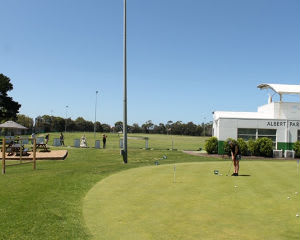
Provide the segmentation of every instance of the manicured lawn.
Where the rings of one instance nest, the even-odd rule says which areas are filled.
[[[225,215],[218,224],[215,217],[212,225],[203,218],[201,223],[213,228],[205,230],[210,233],[214,228],[225,229],[222,225],[229,221],[240,220],[234,217],[224,206],[220,208],[219,200],[227,197],[223,194],[229,190],[231,198],[235,194],[239,194],[239,208],[250,205],[249,202],[257,196],[259,200],[264,200],[263,206],[269,205],[274,207],[269,216],[262,213],[256,217],[258,221],[265,224],[269,223],[275,233],[285,233],[278,239],[297,239],[292,237],[299,236],[299,220],[295,216],[297,209],[293,208],[297,200],[292,193],[297,190],[295,161],[281,162],[264,161],[259,165],[251,161],[243,161],[244,174],[251,174],[251,177],[241,177],[236,179],[229,177],[212,175],[214,168],[224,171],[228,169],[229,162],[220,160],[187,155],[180,151],[158,150],[143,150],[132,143],[129,147],[129,161],[127,165],[123,164],[118,147],[118,137],[115,133],[108,137],[107,149],[78,149],[70,147],[65,147],[70,151],[67,159],[63,161],[37,161],[37,170],[33,171],[30,164],[20,166],[8,167],[6,175],[0,175],[0,239],[91,239],[100,232],[95,232],[89,221],[83,213],[87,198],[93,201],[93,198],[89,197],[97,183],[109,176],[119,176],[118,173],[123,174],[128,177],[128,181],[123,178],[119,185],[126,184],[126,191],[134,192],[148,182],[149,186],[158,193],[163,193],[167,202],[168,195],[172,201],[178,196],[178,204],[173,203],[166,208],[167,213],[170,206],[193,207],[193,202],[189,201],[189,191],[197,190],[208,192],[198,196],[194,200],[204,205],[215,207],[215,214]],[[168,223],[168,231],[161,234],[160,230],[165,228],[153,219],[153,225],[145,228],[139,227],[137,234],[144,231],[147,236],[161,236],[161,239],[172,239],[172,236],[179,236],[174,227],[190,224],[188,229],[196,227],[201,216],[195,218],[184,215],[178,215],[174,220],[181,216],[181,221],[175,224],[166,213],[164,217]],[[181,149],[189,149],[194,150],[203,146],[204,139],[193,137],[175,137]],[[150,135],[150,142],[153,138],[153,145],[161,146],[160,150],[169,148],[171,136]],[[178,184],[172,184],[173,165],[166,164],[197,162],[200,167],[185,167],[177,164],[177,176]],[[162,170],[155,182],[151,178],[135,177],[147,172],[147,168],[139,167],[149,166],[154,170]],[[83,133],[66,134],[66,144],[72,147],[74,138],[79,138]],[[278,212],[282,218],[279,227],[274,225],[279,221],[269,219]],[[160,160],[161,165],[155,167],[154,162],[166,154],[168,159]],[[245,232],[249,231],[249,235],[254,232],[253,225],[249,224]],[[190,235],[183,231],[185,237],[180,239],[194,239],[195,235]],[[239,191],[235,192],[232,181],[238,181]],[[145,216],[143,212],[150,210],[146,208],[137,214],[137,218]],[[116,194],[111,202],[113,208],[117,198],[122,197]],[[184,179],[182,174],[187,174],[186,179],[190,176],[196,176],[189,179],[189,185]],[[161,185],[167,192],[161,191],[161,187],[153,184],[161,180]],[[140,203],[138,194],[136,199],[129,197],[126,201],[130,200]],[[93,134],[86,134],[89,142],[93,139]],[[49,134],[51,143],[55,134]],[[133,176],[128,176],[129,171],[134,171]],[[186,185],[187,194],[176,194],[183,193]],[[288,195],[292,196],[291,201],[286,199]],[[162,238],[170,233],[171,238]],[[239,226],[248,222],[244,219]],[[102,239],[107,239],[105,233],[104,231]],[[172,188],[182,186],[172,192]],[[179,205],[184,201],[186,206]],[[269,188],[273,191],[264,191]],[[228,231],[232,232],[230,225]],[[147,199],[147,194],[142,198]],[[146,201],[141,206],[145,207]],[[166,176],[163,172],[169,172]],[[245,200],[247,204],[242,204]],[[152,209],[156,209],[155,204]],[[147,229],[151,230],[148,234]]]
[[[209,138],[207,137],[181,136],[176,136],[156,134],[128,134],[129,139],[128,140],[128,146],[132,149],[136,149],[145,148],[145,140],[140,140],[130,139],[130,137],[149,137],[149,148],[153,148],[157,150],[163,150],[172,148],[172,139],[173,141],[173,148],[180,150],[198,150],[200,146],[203,148],[205,140]],[[76,133],[63,133],[65,136],[65,146],[74,146],[74,139],[80,139],[84,135],[86,136],[87,140],[89,146],[93,147],[95,139],[100,140],[101,140],[101,147],[102,145],[102,134],[97,133],[95,138],[93,133],[80,133],[74,132]],[[108,136],[107,141],[107,148],[112,149],[119,149],[119,142],[120,136],[117,134],[105,134]],[[53,138],[59,138],[60,133],[50,133],[50,139],[49,143],[53,145]],[[40,134],[41,136],[45,136],[47,134]]]
[[[174,165],[164,165],[133,169],[112,175],[100,182],[91,189],[84,200],[84,215],[87,224],[96,239],[121,239],[125,240],[152,239],[159,240],[170,239],[174,240],[193,239],[247,239],[251,240],[270,239],[299,239],[300,231],[300,220],[295,216],[299,209],[299,194],[294,193],[299,191],[299,179],[296,174],[296,163],[286,162],[262,162],[243,162],[241,174],[245,176],[235,177],[217,176],[213,174],[215,168],[225,173],[229,164],[225,162],[209,162],[177,164],[176,169],[176,179],[174,183]]]

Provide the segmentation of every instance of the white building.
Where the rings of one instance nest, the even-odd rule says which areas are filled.
[[[213,117],[213,136],[218,137],[218,153],[223,155],[223,144],[229,137],[234,139],[241,138],[247,140],[251,138],[256,139],[260,137],[269,137],[274,143],[275,148],[284,150],[288,149],[292,149],[293,145],[297,140],[300,141],[300,102],[283,102],[283,95],[290,94],[300,95],[300,85],[267,84],[262,84],[257,87],[263,89],[271,89],[280,96],[280,102],[272,102],[272,97],[269,97],[268,104],[258,107],[258,112],[233,112],[215,111]]]

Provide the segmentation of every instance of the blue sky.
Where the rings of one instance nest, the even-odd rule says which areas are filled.
[[[267,91],[261,91],[255,87],[261,83],[300,84],[300,2],[296,0],[168,0],[127,0],[128,86],[128,123],[143,123],[149,119],[157,124],[168,120],[199,123],[212,120],[212,111],[256,111],[258,106],[267,103]],[[65,117],[68,104],[67,116],[74,119],[80,116],[93,122],[95,111],[95,91],[99,90],[97,112],[97,121],[111,124],[123,118],[123,0],[53,0],[49,1],[33,0],[0,0],[1,9],[0,20],[0,72],[11,78],[14,88],[10,95],[22,105],[20,113],[33,117],[46,114]],[[299,101],[299,97],[294,96],[290,100]]]

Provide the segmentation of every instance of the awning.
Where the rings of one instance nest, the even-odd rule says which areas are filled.
[[[280,84],[261,84],[257,86],[257,87],[261,89],[271,89],[277,93],[281,95],[284,94],[300,94],[300,85],[296,85]]]
[[[0,128],[15,129],[29,129],[13,121],[8,121],[2,124],[0,124]]]

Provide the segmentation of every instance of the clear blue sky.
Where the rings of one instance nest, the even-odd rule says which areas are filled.
[[[143,123],[149,119],[157,124],[168,120],[199,123],[212,119],[212,111],[256,111],[258,106],[267,103],[267,91],[261,91],[255,87],[261,83],[300,84],[300,1],[294,0],[127,0],[128,30],[128,123]],[[20,113],[33,117],[46,114],[66,117],[65,105],[69,106],[67,115],[73,119],[81,116],[88,120],[94,121],[95,104],[95,91],[99,90],[97,113],[97,121],[111,124],[123,118],[123,17],[123,0],[53,0],[49,1],[33,0],[0,0],[1,11],[0,18],[0,72],[11,78],[14,88],[10,95],[22,105]]]

